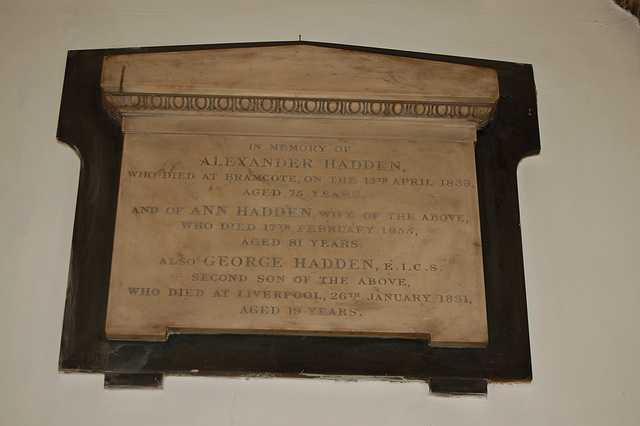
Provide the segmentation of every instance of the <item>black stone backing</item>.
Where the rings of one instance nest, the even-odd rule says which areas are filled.
[[[302,377],[325,376],[372,376],[394,380],[401,378],[428,382],[445,393],[482,393],[487,381],[530,381],[532,377],[516,176],[516,168],[521,158],[540,152],[535,85],[531,65],[335,44],[296,41],[71,51],[68,55],[58,128],[57,138],[78,152],[82,161],[79,184],[69,279],[59,362],[60,371],[104,373],[106,387],[161,387],[163,375],[264,376]],[[497,69],[501,94],[496,116],[487,128],[478,133],[476,154],[489,334],[489,345],[485,348],[432,348],[423,340],[379,338],[257,335],[171,335],[166,342],[114,341],[105,339],[105,324],[123,137],[119,122],[111,118],[102,105],[100,83],[103,59],[106,55],[270,46],[308,45],[487,67]]]

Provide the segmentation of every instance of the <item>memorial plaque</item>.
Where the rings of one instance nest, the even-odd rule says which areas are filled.
[[[432,338],[432,344],[486,344],[486,321],[473,142],[445,141],[209,135],[164,135],[138,133],[126,135],[121,179],[106,336],[113,338],[165,338],[167,331],[354,334]]]
[[[520,159],[539,150],[534,79],[529,65],[311,42],[277,42],[248,44],[69,51],[57,136],[80,154],[82,162],[59,370],[105,373],[105,387],[161,387],[165,375],[279,376],[292,377],[371,377],[427,381],[433,393],[486,393],[487,381],[530,381],[531,371],[515,170]]]
[[[461,102],[449,93],[452,79],[473,80],[475,92],[487,86],[486,98],[498,93],[494,71],[454,65],[400,61],[382,66],[369,55],[333,53],[300,47],[254,51],[226,57],[229,67],[257,70],[236,83],[237,71],[220,69],[214,58],[199,54],[191,57],[107,58],[103,83],[107,105],[112,111],[135,110],[122,122],[125,135],[115,235],[106,334],[110,339],[165,339],[168,332],[353,335],[430,339],[433,346],[484,346],[488,342],[474,147],[478,122],[477,105]],[[358,87],[335,85],[310,77],[316,61],[342,68],[341,82],[357,81],[353,71],[367,63]],[[422,81],[389,84],[383,76],[393,71],[441,72],[425,89]],[[175,76],[181,63],[197,67],[171,79],[173,94],[159,75]],[[118,92],[109,91],[111,70],[120,70]],[[264,77],[279,72],[289,75],[284,85]],[[197,64],[204,64],[211,74],[201,74]],[[297,109],[303,112],[293,117],[287,112]],[[487,115],[494,97],[482,111]],[[276,95],[264,97],[267,88]]]

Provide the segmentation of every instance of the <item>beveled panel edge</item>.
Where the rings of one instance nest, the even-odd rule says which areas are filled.
[[[122,130],[125,134],[130,133],[194,134],[219,135],[241,135],[291,137],[337,138],[362,139],[465,142],[474,143],[478,137],[474,123],[446,123],[430,121],[408,120],[368,120],[365,127],[361,120],[343,119],[322,119],[306,117],[250,115],[240,116],[208,116],[196,115],[175,117],[168,121],[168,115],[128,114],[122,118]]]

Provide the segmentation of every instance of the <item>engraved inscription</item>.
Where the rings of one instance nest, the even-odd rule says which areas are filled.
[[[431,338],[433,345],[486,345],[486,316],[473,142],[208,135],[126,134],[118,206],[107,323],[107,337],[118,339],[164,339],[168,330],[176,332],[235,333],[284,333]]]

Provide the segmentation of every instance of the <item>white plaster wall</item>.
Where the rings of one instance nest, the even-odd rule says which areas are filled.
[[[640,328],[640,168],[640,29],[637,20],[607,0],[460,0],[454,1],[370,0],[278,1],[60,0],[56,1],[0,0],[0,425],[62,424],[187,425],[318,425],[611,424],[638,424]],[[312,380],[187,378],[167,378],[164,391],[103,391],[101,375],[58,375],[57,364],[79,169],[76,154],[54,140],[67,50],[95,48],[297,39],[310,40],[533,63],[538,92],[542,154],[524,161],[518,170],[534,379],[530,385],[490,385],[488,398],[430,398],[427,385],[374,382],[349,383]]]

